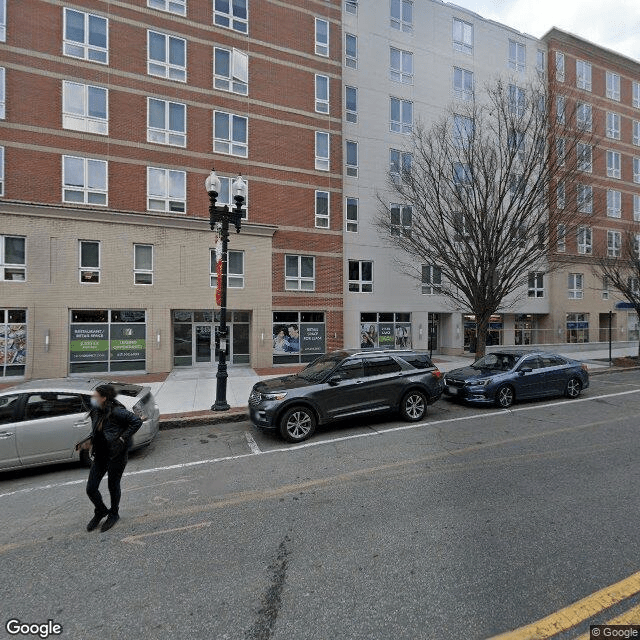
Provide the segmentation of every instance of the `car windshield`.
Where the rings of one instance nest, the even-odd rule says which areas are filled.
[[[325,354],[310,364],[301,371],[297,376],[309,381],[317,381],[321,380],[341,362],[344,358],[344,354],[340,353],[335,353],[331,354]]]
[[[492,370],[507,371],[512,369],[515,365],[516,359],[514,355],[501,353],[492,353],[484,356],[471,365],[472,368],[482,370]]]

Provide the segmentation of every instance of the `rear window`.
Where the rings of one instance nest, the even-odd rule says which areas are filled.
[[[114,387],[118,395],[121,395],[134,398],[142,391],[143,387],[139,385],[124,383],[112,382],[108,384],[110,384]]]
[[[430,368],[434,366],[431,360],[428,355],[424,354],[408,354],[402,356],[401,359],[417,369],[425,369]]]
[[[365,369],[365,376],[373,376],[398,372],[402,370],[400,364],[390,357],[384,357],[380,358],[364,359]]]

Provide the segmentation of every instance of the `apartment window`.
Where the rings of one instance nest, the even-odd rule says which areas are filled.
[[[609,189],[607,191],[607,217],[620,218],[621,216],[621,192],[617,190]]]
[[[214,24],[220,26],[225,27],[243,33],[248,33],[248,0],[214,0]]]
[[[4,235],[6,236],[0,236],[0,280],[5,281],[26,281],[26,237]]]
[[[89,241],[81,240],[79,243],[79,279],[80,283],[96,284],[100,282],[101,262],[101,249],[99,241]]]
[[[411,34],[413,30],[413,0],[391,0],[390,9],[390,21],[391,27]]]
[[[563,96],[558,96],[556,99],[556,120],[558,124],[566,124],[566,98]]]
[[[578,129],[585,131],[592,131],[592,105],[585,103],[577,103],[576,110],[576,122]]]
[[[235,48],[229,49],[214,47],[214,88],[243,95],[248,95],[248,54]]]
[[[509,68],[522,73],[525,69],[526,61],[526,48],[524,44],[517,42],[513,40],[509,40]]]
[[[330,224],[330,194],[326,191],[315,191],[315,226],[319,228],[329,228]]]
[[[640,157],[634,157],[633,160],[633,181],[636,183],[640,183]]]
[[[621,176],[621,153],[612,151],[606,151],[607,175],[608,177],[617,178],[619,179]]]
[[[606,97],[620,102],[620,75],[609,71],[606,71]]]
[[[4,159],[5,155],[4,151],[4,147],[0,146],[0,196],[4,196],[5,192],[5,173],[4,166],[5,164]]]
[[[319,113],[329,113],[329,76],[315,74],[315,111]]]
[[[607,233],[607,253],[608,257],[620,257],[621,253],[621,232],[609,230]]]
[[[453,182],[456,187],[470,184],[472,180],[472,171],[470,165],[465,163],[455,162],[453,164]]]
[[[359,202],[358,198],[348,197],[346,199],[346,232],[358,233],[358,214]]]
[[[474,87],[473,72],[458,67],[454,67],[454,95],[456,99],[467,101],[471,101],[473,98]]]
[[[292,255],[285,255],[285,290],[315,291],[315,258],[310,256]]]
[[[139,285],[153,285],[153,245],[145,244],[134,244],[134,284]]]
[[[328,21],[317,18],[315,20],[315,53],[328,58],[329,52],[329,25]]]
[[[619,114],[610,112],[607,112],[606,117],[606,137],[614,139],[620,139],[620,124],[621,120]]]
[[[560,209],[564,209],[566,205],[566,191],[564,181],[557,184],[556,192],[557,208]]]
[[[392,236],[410,235],[412,223],[412,207],[408,205],[396,204],[390,204],[390,231]]]
[[[602,290],[601,294],[603,300],[608,300],[610,295],[610,288],[609,279],[607,276],[603,276],[602,281]]]
[[[108,63],[108,20],[100,16],[65,8],[64,13],[64,32],[63,53],[68,56],[106,64]]]
[[[357,38],[358,37],[352,34],[346,33],[345,36],[345,66],[356,69],[358,65]]]
[[[63,178],[63,202],[99,205],[107,205],[107,161],[71,156],[62,156]]]
[[[6,39],[6,0],[0,0],[0,41],[5,43]]]
[[[358,112],[358,92],[356,87],[346,86],[345,89],[345,118],[347,122],[357,123],[358,119],[357,110]]]
[[[68,81],[63,81],[63,109],[62,124],[64,129],[76,130],[104,135],[108,134],[108,90],[105,88]]]
[[[577,231],[577,245],[578,253],[582,255],[591,255],[593,246],[592,243],[592,231],[591,227],[580,226]]]
[[[390,47],[390,77],[392,81],[408,84],[413,84],[413,53],[408,51]]]
[[[245,277],[244,268],[244,251],[228,251],[227,258],[227,288],[244,288]],[[213,289],[217,286],[217,274],[216,270],[217,258],[215,250],[213,248],[210,252],[210,284]]]
[[[148,0],[147,5],[148,7],[180,15],[186,15],[186,0]]]
[[[248,121],[247,117],[220,111],[214,111],[213,121],[214,123],[214,143],[213,148],[214,152],[242,157],[247,157],[248,153]]]
[[[589,214],[593,213],[593,194],[591,185],[577,184],[577,204],[579,212]]]
[[[345,0],[345,11],[348,13],[355,14],[357,15],[358,4],[358,0]]]
[[[511,83],[508,87],[508,103],[510,112],[515,114],[521,118],[524,114],[526,102],[525,94],[525,90]]]
[[[559,253],[564,253],[566,250],[566,225],[560,223],[557,227],[557,233],[556,242],[557,240],[556,251]]]
[[[640,108],[640,82],[637,81],[633,81],[632,86],[632,103],[634,108]]]
[[[413,102],[392,97],[390,100],[390,131],[405,134],[411,133],[413,128]]]
[[[329,133],[325,132],[315,131],[315,170],[329,171],[330,167],[330,146]]]
[[[530,272],[528,275],[528,298],[540,298],[544,297],[544,272]]]
[[[636,256],[636,257],[640,257],[640,234],[636,233],[633,238],[633,250]]]
[[[184,171],[172,170],[161,168],[147,167],[147,209],[153,211],[159,211],[173,213],[185,213],[186,209],[186,174]]]
[[[586,61],[580,60],[576,60],[576,84],[577,88],[591,91],[592,87],[592,65]]]
[[[577,159],[578,169],[584,172],[592,173],[592,146],[587,144],[581,143],[577,143],[576,150],[577,148]]]
[[[569,299],[582,299],[584,294],[583,289],[583,273],[569,273],[568,276],[568,295]]]
[[[5,68],[0,67],[0,119],[5,119],[6,109],[6,98],[5,75]]]
[[[436,265],[422,265],[422,274],[421,283],[422,287],[421,290],[423,295],[436,295],[442,292],[442,273],[441,268]]]
[[[390,177],[394,183],[398,183],[410,175],[413,157],[411,153],[394,149],[390,149]]]
[[[351,292],[372,293],[373,289],[373,265],[372,261],[366,261],[348,260],[348,290]]]
[[[473,25],[459,19],[455,18],[453,20],[453,49],[470,55],[473,51],[473,40],[474,36],[473,29]]]
[[[564,82],[565,78],[565,57],[564,53],[560,52],[556,52],[555,55],[556,77],[556,81]]]
[[[640,195],[634,193],[633,198],[633,216],[634,222],[640,222]]]
[[[544,74],[546,70],[545,67],[545,63],[546,55],[544,50],[537,49],[536,54],[536,69],[540,74]]]
[[[632,124],[632,141],[634,145],[639,146],[640,146],[640,121],[636,121],[634,120]]]
[[[147,70],[148,74],[177,81],[186,82],[186,40],[173,36],[149,30],[148,31],[148,47]]]
[[[560,166],[564,166],[566,158],[566,147],[564,138],[558,138],[556,141],[556,154],[559,167]]]
[[[166,145],[179,146],[183,147],[186,146],[186,104],[152,98],[148,98],[148,116],[147,141]]]
[[[635,297],[640,293],[640,279],[637,277],[628,277],[627,284],[628,288]]]

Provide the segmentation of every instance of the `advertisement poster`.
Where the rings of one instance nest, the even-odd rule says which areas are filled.
[[[373,323],[365,323],[361,325],[361,348],[374,348],[378,346],[378,335],[377,324]]]
[[[321,354],[325,352],[325,326],[322,322],[315,324],[305,324],[301,326],[301,349],[303,353],[314,353]]]
[[[22,365],[26,363],[26,352],[27,348],[26,341],[26,325],[22,324],[0,324],[0,365],[4,364],[13,365]]]
[[[394,325],[391,323],[387,324],[379,323],[379,344],[380,348],[387,348],[391,349],[394,348],[395,341],[394,330]]]
[[[72,324],[70,327],[70,358],[71,362],[91,361],[104,361],[108,359],[109,342],[108,337],[108,324]]]
[[[273,352],[275,355],[290,354],[300,354],[300,330],[297,323],[289,324],[273,324]]]
[[[404,349],[411,348],[411,326],[409,322],[404,324],[395,324],[395,349]]]
[[[121,324],[111,323],[110,350],[110,356],[111,360],[145,360],[146,354],[146,326],[142,324]]]

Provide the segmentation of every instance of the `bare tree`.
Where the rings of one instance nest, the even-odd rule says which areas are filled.
[[[410,153],[403,162],[390,168],[389,179],[393,200],[378,195],[381,205],[377,223],[381,233],[398,249],[398,266],[404,273],[422,279],[422,265],[426,265],[441,291],[456,307],[474,314],[477,322],[477,355],[484,355],[489,321],[493,314],[514,304],[520,292],[525,292],[529,272],[545,272],[553,268],[550,251],[559,233],[569,234],[575,227],[577,199],[589,197],[587,191],[577,192],[578,165],[589,161],[593,135],[576,121],[576,102],[566,95],[563,103],[554,99],[552,104],[546,87],[542,82],[522,87],[496,80],[481,96],[456,106],[429,128],[420,122],[413,130]],[[403,203],[401,207],[390,207],[389,201]]]

